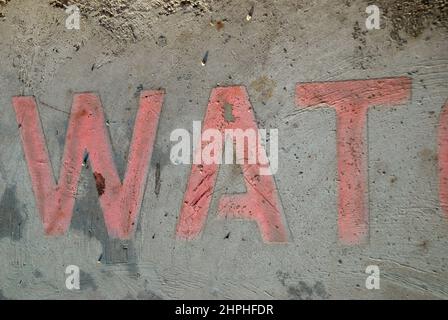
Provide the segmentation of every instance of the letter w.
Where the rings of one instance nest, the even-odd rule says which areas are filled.
[[[38,209],[42,219],[46,235],[63,235],[70,225],[79,179],[84,159],[87,151],[94,175],[105,222],[109,235],[114,238],[126,239],[131,237],[135,228],[135,222],[141,206],[146,178],[156,133],[164,95],[163,91],[142,91],[140,98],[140,103],[135,122],[133,136],[129,151],[127,167],[123,183],[122,184],[113,159],[112,148],[107,130],[102,106],[99,97],[91,93],[74,94],[59,179],[56,185],[34,97],[13,97],[13,102],[26,160]]]

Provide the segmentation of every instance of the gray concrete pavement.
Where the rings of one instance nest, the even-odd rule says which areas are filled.
[[[440,208],[438,194],[437,131],[440,111],[448,97],[448,78],[447,1],[434,1],[431,8],[419,7],[423,1],[376,1],[382,12],[380,30],[365,30],[367,1],[143,1],[50,1],[12,0],[0,2],[0,299],[218,299],[371,299],[448,299],[448,218]],[[11,100],[14,95],[34,95],[36,99],[54,172],[59,172],[73,93],[94,91],[101,97],[119,173],[123,176],[141,88],[166,90],[136,233],[131,240],[109,240],[90,169],[82,171],[71,225],[64,237],[45,236],[34,196]],[[279,169],[275,178],[290,238],[287,244],[264,244],[257,225],[250,221],[216,218],[217,200],[224,193],[245,192],[243,180],[234,166],[222,166],[204,230],[199,239],[192,241],[176,240],[175,229],[190,171],[189,166],[171,164],[169,134],[178,127],[191,131],[193,120],[203,120],[211,90],[217,86],[241,85],[246,87],[260,127],[279,129]],[[368,244],[347,246],[338,241],[337,224],[336,118],[332,109],[298,110],[295,104],[295,87],[298,82],[329,81],[394,77],[412,77],[412,97],[408,104],[394,108],[371,108],[368,115],[368,175],[370,222],[370,238]],[[67,15],[62,4],[77,3],[81,12],[81,30],[66,30],[65,22]],[[65,267],[75,264],[81,269],[81,290],[69,291],[65,285]],[[368,265],[378,265],[381,271],[381,289],[367,291],[365,270]],[[253,3],[255,12],[249,22],[245,18]],[[208,60],[204,67],[200,61],[208,50]],[[395,3],[407,3],[404,10]]]

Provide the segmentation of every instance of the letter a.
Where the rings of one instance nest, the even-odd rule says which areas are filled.
[[[261,164],[257,160],[257,164],[243,164],[243,173],[247,191],[245,194],[227,195],[221,198],[218,205],[218,214],[222,217],[244,218],[256,221],[260,229],[263,240],[270,243],[282,243],[287,241],[287,234],[274,180],[272,175],[259,175]],[[189,179],[177,227],[177,237],[185,239],[193,239],[199,235],[205,223],[217,177],[219,165],[215,164],[194,164]],[[212,92],[204,122],[203,132],[209,129],[218,129],[221,133],[222,139],[224,139],[224,130],[229,129],[250,129],[258,132],[253,111],[245,88],[240,86],[228,87],[215,88]],[[232,105],[232,120],[226,121],[224,107]],[[195,152],[200,152],[209,142],[202,141],[202,147]],[[215,152],[223,153],[215,148]],[[263,148],[259,143],[258,148]],[[251,151],[246,149],[246,154]]]

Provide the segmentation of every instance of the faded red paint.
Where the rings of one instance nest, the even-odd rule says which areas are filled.
[[[438,134],[438,153],[439,175],[439,199],[442,210],[448,218],[448,100],[447,100],[441,111],[440,116]]]
[[[296,103],[301,109],[325,104],[335,109],[337,118],[337,148],[339,188],[338,197],[338,221],[339,239],[345,244],[357,244],[368,240],[368,226],[369,222],[368,207],[367,166],[366,129],[367,112],[369,107],[380,105],[395,105],[405,103],[410,97],[411,79],[405,77],[393,78],[315,83],[301,83],[296,86]]]
[[[65,233],[70,224],[85,151],[89,152],[89,159],[94,175],[107,229],[110,236],[125,239],[131,236],[135,227],[135,221],[140,209],[146,178],[159,119],[164,93],[160,91],[142,91],[140,98],[140,105],[136,118],[125,177],[122,184],[114,163],[112,149],[100,100],[96,95],[89,93],[75,94],[67,132],[66,141],[58,183],[55,182],[34,97],[13,97],[13,103],[20,132],[24,151],[38,208],[42,218],[45,232],[49,235],[61,235]]]
[[[287,235],[282,216],[281,208],[274,180],[271,175],[259,175],[260,163],[255,164],[243,164],[243,173],[247,190],[246,194],[226,195],[219,200],[218,213],[220,217],[244,218],[256,221],[260,229],[262,237],[265,242],[275,242],[279,243],[287,241]],[[204,226],[214,189],[219,168],[219,164],[205,164],[201,165],[193,165],[183,202],[177,228],[177,237],[185,239],[192,239],[198,236]],[[258,132],[253,111],[245,88],[241,86],[216,88],[212,91],[203,126],[203,132],[208,129],[219,129],[223,134],[225,129],[252,129]],[[233,117],[232,121],[226,121],[224,115],[224,107],[226,103],[232,105],[233,109],[232,113]],[[209,143],[202,142],[202,149]],[[244,152],[247,156],[247,144]]]

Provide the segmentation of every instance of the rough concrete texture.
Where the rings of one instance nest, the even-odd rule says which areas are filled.
[[[302,0],[298,1],[190,1],[136,0],[74,1],[0,0],[0,242],[0,299],[174,299],[178,298],[275,299],[333,299],[342,298],[369,299],[448,298],[448,220],[440,208],[438,196],[437,133],[439,113],[448,96],[447,0],[376,1],[382,12],[381,30],[366,31],[365,25],[367,1]],[[166,92],[136,234],[130,241],[108,239],[91,170],[84,170],[79,184],[71,227],[63,237],[45,237],[36,205],[11,101],[15,95],[35,95],[54,172],[59,172],[73,92],[98,92],[103,103],[119,173],[123,177],[140,90],[164,88]],[[265,244],[255,223],[234,219],[220,220],[216,218],[217,199],[224,193],[244,192],[240,169],[222,165],[206,224],[200,239],[192,241],[176,240],[175,229],[190,170],[189,166],[174,166],[169,159],[171,131],[177,128],[191,129],[193,120],[203,120],[211,89],[219,85],[246,85],[260,127],[280,129],[279,168],[275,178],[290,236],[289,243],[277,245]],[[412,99],[406,105],[394,108],[374,107],[368,113],[368,174],[370,221],[370,240],[367,244],[351,246],[339,244],[337,236],[337,190],[335,116],[331,109],[299,110],[294,103],[296,82],[379,78],[406,75],[412,78]],[[64,5],[78,3],[82,14],[80,30],[66,30]],[[73,263],[81,268],[81,291],[70,291],[65,288],[65,267]],[[380,290],[367,290],[365,268],[372,264],[381,267],[381,286]],[[245,17],[254,4],[253,18],[248,22]],[[200,61],[208,50],[208,60],[204,67]]]

